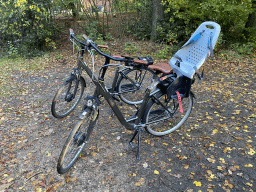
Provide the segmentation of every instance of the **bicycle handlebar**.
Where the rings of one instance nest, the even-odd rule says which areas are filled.
[[[127,60],[123,58],[116,58],[111,56],[107,54],[106,54],[100,50],[99,49],[98,47],[104,48],[108,48],[108,46],[106,45],[98,45],[96,44],[84,34],[83,37],[86,40],[87,44],[83,42],[78,40],[74,35],[73,29],[70,28],[69,30],[70,32],[70,37],[77,41],[77,42],[81,44],[82,47],[94,47],[92,48],[100,54],[106,57],[107,58],[111,59],[111,60],[124,62]]]
[[[106,45],[99,45],[95,44],[92,40],[88,38],[88,36],[84,34],[83,37],[86,40],[87,44],[83,42],[78,40],[74,35],[74,33],[73,29],[70,28],[69,30],[70,32],[70,37],[74,39],[84,47],[91,47],[100,54],[112,60],[117,61],[125,62],[130,61],[131,58],[127,57],[128,58],[122,57],[111,56],[107,54],[106,54],[100,50],[99,49],[98,47],[103,48],[108,48],[108,46]],[[134,61],[133,62],[137,64],[142,64],[147,65],[148,63],[148,61],[142,60],[136,58],[132,60]]]

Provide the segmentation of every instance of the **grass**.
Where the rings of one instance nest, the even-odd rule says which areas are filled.
[[[18,94],[18,89],[19,85],[15,84],[13,80],[15,78],[15,74],[17,73],[28,72],[33,72],[42,70],[47,66],[51,56],[54,53],[49,53],[51,54],[45,54],[44,56],[31,59],[27,59],[19,57],[14,59],[11,59],[7,57],[4,57],[0,59],[0,97],[14,95]],[[58,54],[56,54],[56,57],[58,57]]]
[[[52,52],[44,54],[42,57],[38,57],[31,59],[19,58],[11,59],[7,57],[0,58],[0,97],[20,94],[24,93],[18,90],[20,86],[13,80],[18,77],[16,74],[20,75],[23,72],[35,72],[43,70],[47,67],[55,67],[52,64],[71,56],[71,55],[62,52],[72,49],[70,44],[70,46],[66,46]],[[115,39],[105,43],[109,46],[109,50],[101,50],[111,55],[121,54],[128,55],[133,57],[144,56],[151,56],[153,59],[155,64],[160,61],[163,62],[168,62],[172,55],[170,48],[162,44],[158,44],[150,41],[141,41],[133,40],[129,38],[121,39]],[[224,62],[226,61],[238,62],[242,61],[247,57],[251,57],[249,56],[242,55],[232,50],[220,50],[215,55],[216,59],[220,59]]]

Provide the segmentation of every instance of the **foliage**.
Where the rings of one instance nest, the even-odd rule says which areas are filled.
[[[7,50],[7,54],[12,56],[21,55],[28,57],[39,55],[44,48],[50,49],[55,48],[54,35],[55,28],[50,21],[49,12],[47,11],[51,5],[51,0],[44,1],[34,0],[6,0],[1,3],[0,8],[0,34],[1,46],[4,46],[5,50]]]
[[[134,36],[139,38],[142,39],[149,39],[151,35],[152,19],[152,1],[142,0],[138,0],[136,5],[135,3],[133,7],[135,9],[131,10],[136,12],[136,17],[131,18],[131,20],[128,26],[129,30]]]
[[[201,23],[208,20],[214,21],[220,24],[222,29],[222,41],[228,44],[237,43],[235,42],[245,43],[251,41],[255,42],[256,34],[254,30],[246,28],[246,23],[248,22],[248,18],[249,14],[255,11],[252,7],[253,5],[251,0],[238,1],[236,0],[214,0],[216,1],[208,0],[200,0],[196,1],[184,0],[165,0],[164,4],[166,7],[166,12],[171,23],[168,27],[162,27],[162,29],[166,35],[162,38],[172,43],[173,42],[184,43],[188,38]],[[245,31],[247,31],[247,36],[245,35]],[[248,40],[248,35],[250,37]]]

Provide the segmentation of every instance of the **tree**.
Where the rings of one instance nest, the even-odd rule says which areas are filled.
[[[159,24],[159,23],[164,17],[164,8],[162,4],[161,5],[161,0],[152,0],[153,3],[152,8],[153,9],[152,14],[152,24],[151,35],[151,39],[155,39],[157,36],[157,28]]]
[[[51,5],[51,1],[49,0],[44,1],[36,0],[19,0],[15,1],[7,0],[1,3],[0,10],[0,38],[2,45],[6,51],[10,55],[17,55],[32,56],[40,54],[40,52],[44,47],[53,48],[55,47],[54,38],[55,32],[54,27],[49,20],[49,14],[48,10]]]

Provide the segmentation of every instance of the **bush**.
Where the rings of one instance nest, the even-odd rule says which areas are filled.
[[[0,6],[0,36],[1,44],[8,55],[13,55],[11,56],[19,55],[29,57],[40,55],[44,48],[52,49],[55,48],[54,38],[55,34],[55,28],[53,24],[49,21],[50,16],[48,11],[51,5],[52,4],[50,0],[43,1],[37,0],[5,0]]]
[[[253,2],[250,0],[236,1],[238,0],[218,0],[214,1],[210,0],[200,0],[196,1],[184,0],[165,0],[163,2],[166,7],[166,12],[171,23],[168,27],[163,27],[165,36],[163,37],[171,42],[177,42],[183,44],[190,36],[201,23],[208,20],[216,22],[221,25],[222,35],[222,41],[228,44],[237,43],[235,42],[245,43],[250,41],[253,39],[255,42],[256,36],[255,27],[250,29],[245,26],[248,21],[249,14],[254,12],[253,6]],[[248,39],[247,35],[251,37]]]

